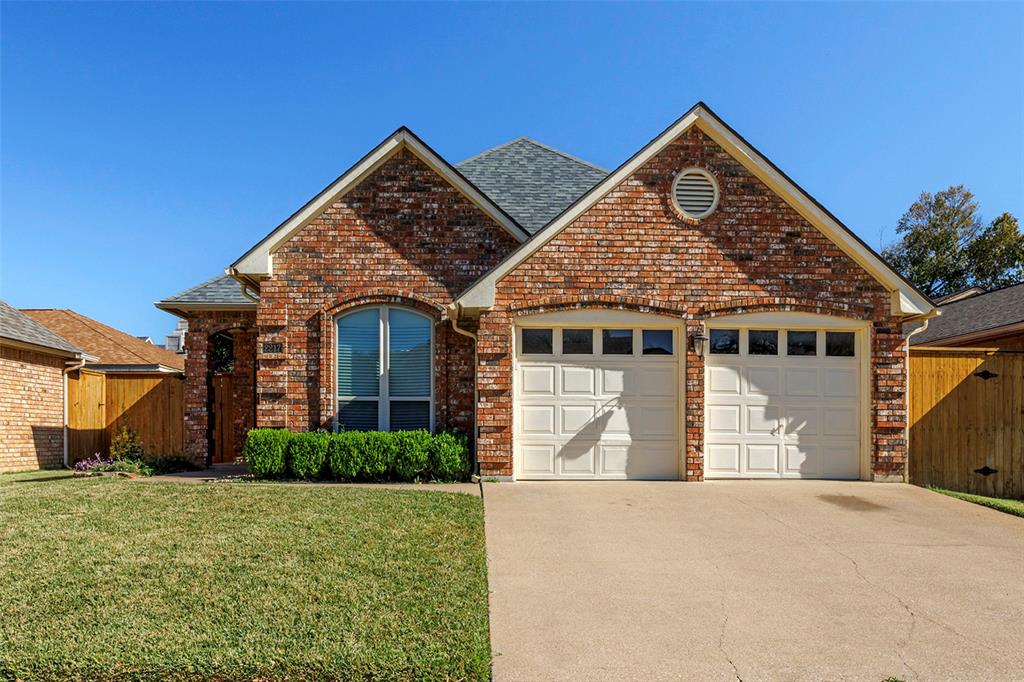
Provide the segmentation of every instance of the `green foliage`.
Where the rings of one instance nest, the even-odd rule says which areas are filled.
[[[175,455],[159,455],[146,458],[145,464],[150,467],[155,475],[174,473],[193,470],[197,468],[191,461],[183,457]]]
[[[328,461],[331,476],[336,480],[345,480],[349,481],[356,480],[363,469],[364,433],[360,432],[343,432],[332,435],[329,440],[328,451]]]
[[[392,469],[396,479],[406,481],[414,481],[422,479],[428,468],[431,445],[434,437],[427,430],[400,431],[394,434],[397,450]]]
[[[451,432],[445,432],[434,436],[430,454],[430,470],[434,478],[439,480],[452,481],[463,480],[468,476],[470,469],[468,440],[464,435]]]
[[[295,433],[288,442],[287,449],[287,467],[289,474],[293,477],[303,479],[314,479],[320,476],[323,465],[327,455],[330,436],[324,432]]]
[[[884,248],[882,255],[895,269],[929,296],[947,295],[974,286],[991,289],[1024,281],[1024,236],[1015,217],[1005,212],[985,227],[978,214],[979,207],[972,193],[961,184],[933,194],[924,192],[900,219],[896,230],[901,240]]]
[[[264,478],[278,477],[284,474],[286,470],[286,452],[288,443],[292,436],[288,431],[275,429],[254,429],[249,431],[244,448],[244,454],[250,472],[257,477]]]
[[[136,460],[141,461],[144,457],[144,449],[138,434],[133,430],[125,426],[113,437],[110,447],[110,458],[116,460]]]
[[[290,477],[306,479],[321,477],[341,481],[464,481],[470,472],[469,450],[467,437],[453,433],[431,434],[424,430],[393,432],[377,432],[303,433],[290,435],[285,431],[258,429],[250,432],[245,451],[251,473],[260,478],[280,477],[286,470]]]
[[[392,470],[394,461],[398,451],[397,440],[394,433],[384,432],[366,432],[363,447],[363,463],[360,478],[373,481],[385,479],[387,474]]]

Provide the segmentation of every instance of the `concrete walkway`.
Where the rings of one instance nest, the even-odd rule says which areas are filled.
[[[1024,520],[907,485],[808,481],[740,481],[697,484],[644,482],[494,483],[484,485],[495,680],[882,680],[892,675],[905,680],[1024,680]]]

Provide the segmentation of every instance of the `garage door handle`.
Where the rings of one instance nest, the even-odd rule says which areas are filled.
[[[772,429],[771,434],[772,435],[777,435],[779,432],[783,427],[783,426],[780,422],[776,427]]]

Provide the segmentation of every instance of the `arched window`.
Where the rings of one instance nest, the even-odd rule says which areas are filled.
[[[377,430],[392,431],[433,428],[433,321],[426,315],[400,307],[381,306],[361,308],[337,318],[337,373],[338,425],[347,430]]]

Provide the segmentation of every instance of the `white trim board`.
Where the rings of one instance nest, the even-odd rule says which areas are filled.
[[[698,127],[785,201],[891,292],[892,313],[899,315],[918,315],[930,313],[934,307],[927,298],[897,274],[876,254],[814,200],[732,130],[702,103],[698,104],[541,230],[532,238],[458,297],[456,303],[463,308],[479,310],[488,309],[494,304],[497,283],[628,178],[692,126]]]
[[[325,209],[363,181],[378,168],[402,149],[408,149],[514,237],[521,243],[530,237],[513,219],[407,128],[402,127],[377,146],[368,154],[232,264],[228,270],[229,274],[236,273],[259,276],[272,274],[272,254],[278,250],[294,235],[313,220]]]

